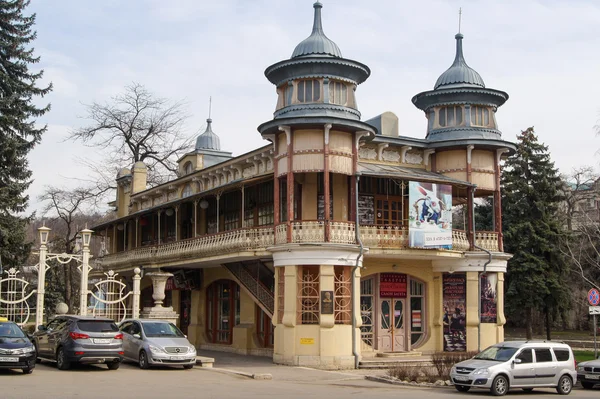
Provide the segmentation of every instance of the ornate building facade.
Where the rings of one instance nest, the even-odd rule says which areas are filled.
[[[425,139],[398,135],[398,117],[388,112],[362,122],[356,99],[359,85],[367,80],[371,71],[365,64],[343,57],[339,47],[324,34],[321,18],[322,4],[315,2],[312,34],[295,47],[291,57],[267,67],[265,75],[278,91],[274,117],[257,128],[269,145],[236,157],[222,150],[209,118],[207,131],[198,138],[196,149],[180,159],[180,176],[163,185],[147,189],[145,164],[139,162],[118,174],[117,219],[94,227],[96,237],[105,243],[106,253],[98,262],[130,279],[135,268],[142,269],[142,306],[151,306],[153,271],[173,273],[166,285],[166,304],[172,306],[178,324],[197,347],[272,357],[275,363],[333,368],[355,368],[360,360],[382,353],[475,350],[503,340],[503,278],[510,255],[503,252],[500,207],[500,160],[516,148],[502,139],[494,114],[509,95],[486,87],[480,75],[466,64],[462,48],[463,35],[456,35],[456,57],[451,67],[439,77],[433,89],[415,95],[411,101],[425,113],[427,128]],[[494,231],[475,232],[472,206],[477,197],[494,197]],[[452,208],[460,205],[468,210],[463,229],[452,227]]]

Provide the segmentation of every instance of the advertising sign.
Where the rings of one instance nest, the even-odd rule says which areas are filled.
[[[444,185],[432,183],[412,182],[412,180],[409,184],[409,247],[416,248],[439,248],[452,249],[452,187],[449,185]]]
[[[443,279],[443,308],[444,312],[443,319],[443,323],[444,351],[455,352],[466,351],[466,329],[466,273],[454,273],[452,274],[444,274]]]
[[[380,297],[385,298],[406,298],[407,294],[407,275],[398,273],[380,273]]]
[[[491,273],[486,275],[481,275],[481,323],[497,323],[497,294],[496,290],[497,284],[497,273]]]

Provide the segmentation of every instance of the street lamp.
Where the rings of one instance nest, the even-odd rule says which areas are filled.
[[[91,237],[93,232],[92,230],[85,228],[87,229],[82,230],[81,233],[84,247],[88,247],[90,244]]]
[[[51,229],[45,226],[43,226],[39,228],[38,229],[40,241],[40,245],[47,245],[48,241],[49,233],[51,230]]]
[[[207,209],[209,206],[209,202],[207,200],[203,199],[204,200],[201,200],[199,204],[201,209]]]

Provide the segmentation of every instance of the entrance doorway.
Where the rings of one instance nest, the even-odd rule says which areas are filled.
[[[392,352],[405,351],[406,345],[405,320],[405,299],[395,298],[379,298],[379,307],[378,340],[378,349],[385,352]]]

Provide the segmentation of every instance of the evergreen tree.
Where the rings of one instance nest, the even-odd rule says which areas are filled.
[[[548,147],[538,141],[533,126],[519,134],[516,153],[508,158],[502,178],[502,186],[503,228],[505,240],[505,250],[514,255],[508,264],[506,295],[507,314],[510,318],[524,320],[527,328],[527,338],[531,340],[533,332],[532,318],[535,312],[544,313],[546,322],[547,338],[550,339],[550,322],[551,316],[563,311],[568,304],[569,298],[564,282],[567,277],[568,269],[567,264],[559,249],[559,243],[564,233],[558,214],[561,199],[561,179],[548,152]]]
[[[29,252],[29,246],[26,242],[25,228],[30,218],[21,216],[27,207],[28,197],[25,193],[31,182],[31,172],[28,167],[27,155],[40,140],[47,126],[40,127],[35,125],[35,119],[45,114],[50,108],[49,104],[39,109],[34,103],[35,97],[42,97],[52,90],[51,84],[43,88],[37,86],[38,80],[42,78],[43,71],[31,72],[28,68],[39,61],[39,57],[34,57],[34,49],[28,46],[36,37],[36,32],[32,30],[35,20],[35,14],[27,16],[24,12],[30,0],[0,0],[0,255],[4,268],[19,266],[25,261]]]

